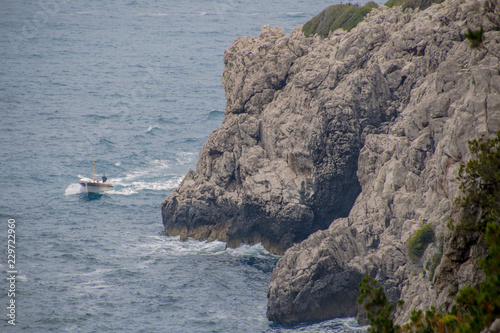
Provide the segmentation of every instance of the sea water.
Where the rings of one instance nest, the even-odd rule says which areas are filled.
[[[160,203],[180,182],[189,169],[195,169],[199,151],[210,133],[220,125],[224,118],[225,96],[220,79],[223,69],[223,53],[237,36],[257,36],[263,24],[282,26],[288,33],[333,3],[325,0],[265,1],[209,0],[183,1],[145,1],[1,0],[0,8],[0,201],[0,332],[348,332],[360,330],[353,319],[333,320],[317,324],[284,327],[268,322],[265,316],[267,288],[273,268],[279,257],[269,254],[259,245],[227,250],[223,242],[181,242],[178,238],[165,236],[160,213]],[[116,188],[101,196],[86,196],[78,181],[93,178],[93,157],[98,178],[104,173]],[[14,274],[14,291],[7,278]],[[8,309],[14,300],[16,309]],[[15,245],[9,236],[15,235]]]

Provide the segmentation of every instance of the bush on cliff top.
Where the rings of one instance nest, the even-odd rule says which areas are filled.
[[[369,2],[362,7],[350,4],[334,5],[327,8],[304,25],[302,29],[304,35],[308,37],[316,34],[324,38],[328,36],[329,32],[342,28],[347,31],[349,31],[355,27],[372,9],[379,6],[373,2]]]
[[[402,6],[403,10],[407,8],[411,8],[414,9],[418,8],[421,10],[423,10],[429,7],[433,4],[437,3],[441,3],[445,0],[390,0],[384,4],[386,5],[384,6],[389,7]]]

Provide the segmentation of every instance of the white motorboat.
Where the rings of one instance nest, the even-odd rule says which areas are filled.
[[[106,182],[96,180],[95,177],[95,159],[94,157],[93,166],[93,179],[91,180],[82,180],[79,184],[83,187],[84,187],[87,193],[90,194],[101,194],[105,192],[113,189],[113,185],[109,183],[104,183]]]
[[[92,194],[104,193],[105,192],[113,189],[113,185],[108,183],[104,183],[97,181],[91,181],[85,182],[79,182],[81,186],[85,187],[87,193]]]

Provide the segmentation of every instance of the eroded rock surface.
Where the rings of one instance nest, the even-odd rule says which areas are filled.
[[[324,41],[324,48],[339,48],[331,60],[347,67],[354,66],[360,58],[364,63],[354,72],[371,70],[378,83],[390,91],[383,102],[395,117],[386,130],[367,135],[359,155],[357,174],[362,190],[348,216],[334,221],[327,230],[316,232],[303,242],[290,248],[277,263],[268,292],[268,319],[280,322],[316,321],[337,317],[355,316],[360,313],[355,301],[359,294],[357,285],[363,275],[369,274],[380,281],[392,302],[402,298],[405,305],[396,312],[399,323],[408,321],[411,310],[435,306],[442,309],[449,308],[458,289],[467,284],[476,284],[483,278],[476,262],[485,252],[478,242],[478,236],[473,234],[453,234],[446,226],[450,218],[460,219],[460,211],[454,210],[453,201],[459,194],[457,175],[458,167],[470,158],[467,142],[482,135],[493,135],[500,129],[500,83],[498,54],[500,37],[499,31],[494,31],[480,11],[480,1],[447,1],[419,13],[382,8],[372,12],[366,20],[348,34],[333,36]],[[428,247],[422,258],[413,261],[408,258],[407,240],[426,224],[431,224],[437,240]],[[463,35],[468,27],[475,28],[481,26],[491,28],[485,33],[488,50],[472,50]],[[435,260],[437,265],[435,272],[431,267]]]
[[[282,29],[266,26],[258,37],[239,37],[224,55],[225,68],[222,79],[227,99],[224,123],[211,134],[200,153],[196,171],[189,172],[182,183],[162,204],[162,216],[167,234],[204,240],[220,239],[226,241],[229,246],[237,246],[242,243],[253,244],[261,242],[271,252],[282,253],[293,244],[303,240],[314,231],[327,228],[333,219],[347,215],[360,191],[360,187],[356,174],[358,156],[367,134],[385,131],[385,123],[395,117],[399,106],[403,101],[393,95],[396,89],[408,89],[414,82],[402,80],[396,84],[387,79],[378,63],[368,64],[370,54],[364,48],[378,48],[386,42],[389,35],[382,32],[364,40],[355,36],[347,38],[340,34],[332,45],[319,39],[305,38],[300,29],[295,29],[288,38]]]
[[[222,79],[227,99],[224,122],[208,139],[200,153],[196,171],[190,171],[181,183],[162,204],[162,216],[167,234],[204,240],[225,240],[229,246],[262,243],[270,252],[286,254],[277,263],[268,292],[268,319],[288,323],[358,315],[358,283],[366,273],[381,281],[391,301],[403,298],[404,306],[396,313],[400,323],[408,320],[411,310],[431,306],[446,309],[452,304],[454,294],[462,285],[478,283],[482,277],[476,261],[485,254],[476,234],[454,234],[446,226],[450,218],[459,219],[461,214],[452,204],[459,193],[457,175],[458,167],[470,158],[467,142],[482,135],[493,135],[500,127],[499,29],[481,11],[482,2],[473,0],[449,0],[422,11],[378,7],[351,32],[336,31],[325,39],[304,37],[299,27],[287,37],[282,29],[268,26],[263,28],[259,37],[239,37],[224,55],[225,68]],[[419,260],[409,260],[407,240],[426,224],[432,225],[436,238]],[[463,36],[468,27],[475,29],[484,27],[485,48],[473,51]]]

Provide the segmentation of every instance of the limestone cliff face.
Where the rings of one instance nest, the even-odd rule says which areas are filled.
[[[378,65],[367,65],[370,55],[364,47],[372,48],[384,43],[389,36],[383,31],[364,40],[358,37],[345,38],[339,35],[331,45],[319,39],[305,38],[300,29],[294,30],[288,38],[282,29],[265,26],[258,38],[239,37],[224,55],[225,68],[222,79],[227,99],[224,123],[211,134],[200,153],[196,171],[189,172],[183,182],[162,204],[163,221],[167,234],[200,239],[224,239],[230,247],[243,243],[252,244],[260,242],[271,252],[282,253],[293,244],[303,240],[314,231],[327,228],[334,218],[347,216],[361,188],[356,175],[359,152],[368,134],[375,133],[386,127],[383,123],[394,118],[403,101],[393,96],[396,90],[410,90],[411,80],[388,81]]]
[[[327,230],[316,232],[303,242],[289,249],[277,263],[268,292],[268,319],[280,322],[316,321],[336,317],[359,315],[356,303],[359,281],[366,273],[380,280],[392,302],[402,298],[405,305],[396,312],[399,323],[407,321],[411,310],[432,306],[444,309],[449,308],[458,289],[467,284],[477,284],[482,278],[476,259],[486,254],[475,234],[454,234],[446,226],[450,218],[459,219],[461,214],[452,203],[459,194],[457,175],[458,167],[470,158],[467,142],[480,136],[495,134],[500,128],[500,82],[499,67],[500,33],[480,12],[481,2],[460,0],[433,6],[422,12],[404,13],[397,9],[380,8],[348,34],[331,37],[323,42],[323,48],[338,49],[331,60],[346,66],[351,57],[364,60],[355,72],[371,73],[379,86],[387,87],[389,91],[385,105],[393,105],[397,116],[387,127],[366,136],[359,154],[357,174],[362,190],[348,216],[334,221]],[[410,261],[407,247],[408,239],[427,223],[435,230],[436,241],[428,247],[421,259]],[[487,50],[471,50],[463,35],[468,27],[475,28],[485,26]],[[434,273],[431,265],[438,265]],[[309,51],[310,56],[319,51]]]
[[[162,217],[167,234],[206,240],[221,239],[231,246],[261,242],[269,251],[286,254],[277,263],[268,292],[268,319],[280,322],[320,321],[324,319],[357,315],[358,282],[367,273],[382,282],[391,300],[404,299],[405,305],[398,311],[398,320],[404,321],[413,309],[430,305],[447,308],[458,288],[482,279],[476,261],[485,254],[475,234],[455,235],[445,226],[450,218],[458,219],[461,213],[453,208],[453,199],[459,195],[457,173],[459,166],[470,158],[467,142],[483,134],[490,135],[500,129],[499,27],[494,27],[481,12],[481,2],[474,0],[450,0],[421,11],[381,8],[373,11],[351,32],[337,31],[325,39],[304,36],[298,27],[287,37],[282,29],[266,26],[258,37],[239,37],[224,55],[225,68],[222,79],[227,99],[224,122],[208,139],[200,153],[196,171],[190,171],[181,184],[162,204]],[[427,223],[435,230],[436,241],[428,247],[421,259],[410,261],[407,248],[408,239]],[[463,35],[468,27],[475,28],[484,27],[486,49],[471,50]]]

